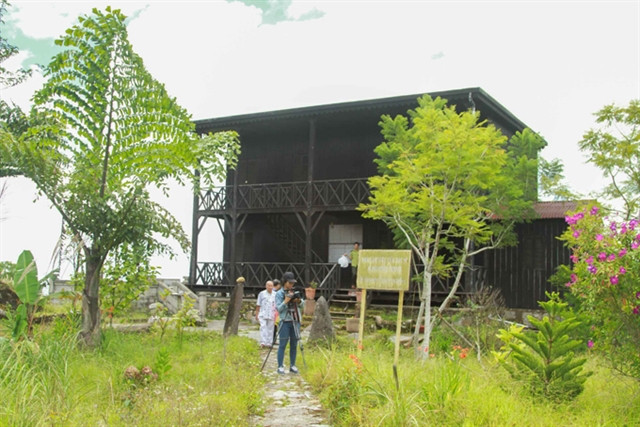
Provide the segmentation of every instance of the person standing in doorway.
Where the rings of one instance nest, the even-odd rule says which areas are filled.
[[[273,345],[275,314],[276,310],[275,305],[275,292],[273,291],[274,285],[270,280],[265,283],[265,289],[259,293],[257,299],[255,316],[260,325],[260,346],[263,348],[271,347]]]
[[[354,242],[353,248],[348,257],[349,257],[352,269],[352,287],[355,288],[357,281],[357,274],[359,254],[360,244],[359,242]]]
[[[280,316],[279,329],[279,344],[277,356],[278,367],[277,371],[280,375],[285,373],[284,364],[284,354],[288,343],[289,345],[289,355],[290,363],[289,372],[296,374],[300,371],[296,366],[297,348],[300,332],[301,310],[304,306],[304,302],[299,294],[295,294],[293,288],[296,281],[292,272],[285,272],[282,279],[282,289],[276,293],[276,307]]]

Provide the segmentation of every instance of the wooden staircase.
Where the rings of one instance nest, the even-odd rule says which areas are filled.
[[[331,299],[329,309],[331,317],[333,321],[343,321],[348,318],[356,317],[359,315],[360,305],[356,298],[356,290],[348,288],[341,288],[336,290],[332,298]]]

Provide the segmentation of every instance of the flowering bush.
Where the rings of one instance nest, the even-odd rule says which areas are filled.
[[[599,352],[611,361],[615,369],[640,380],[640,228],[638,219],[620,222],[603,218],[602,211],[598,206],[594,205],[569,214],[565,219],[569,226],[561,238],[571,249],[571,274],[565,286],[578,301],[580,307],[592,320],[592,335],[588,345],[591,350]]]

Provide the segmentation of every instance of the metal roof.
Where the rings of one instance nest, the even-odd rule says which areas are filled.
[[[208,131],[221,129],[244,124],[310,117],[316,117],[321,115],[370,110],[378,110],[391,107],[405,107],[409,109],[416,107],[416,100],[424,94],[414,94],[394,97],[365,100],[313,106],[256,113],[198,120],[194,121],[199,130]],[[452,104],[458,105],[462,102],[469,103],[470,94],[474,103],[487,107],[495,114],[515,129],[523,129],[528,127],[481,88],[476,87],[428,93],[434,98],[438,97],[445,98]],[[478,110],[484,110],[478,106]]]
[[[590,202],[587,200],[577,200],[573,201],[557,201],[537,202],[533,205],[535,210],[540,216],[540,218],[556,218],[563,219],[568,211],[575,211],[580,204]]]

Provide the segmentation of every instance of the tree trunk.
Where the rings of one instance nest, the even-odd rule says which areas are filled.
[[[423,293],[421,289],[420,296],[420,305],[415,327],[414,332],[412,338],[415,356],[418,357],[420,354],[418,347],[419,347],[419,331],[422,319],[422,316],[424,312],[425,302],[422,297]]]
[[[97,257],[93,256],[88,256],[85,265],[85,285],[82,296],[82,329],[79,336],[81,343],[91,347],[95,347],[99,345],[101,336],[100,323],[99,287],[102,264],[102,261]]]
[[[425,265],[423,295],[423,301],[425,306],[424,315],[424,325],[423,346],[422,358],[424,359],[429,357],[430,349],[430,337],[432,326],[431,311],[432,273],[427,270],[427,266]]]

